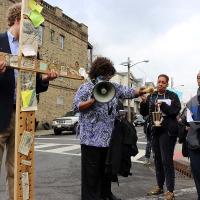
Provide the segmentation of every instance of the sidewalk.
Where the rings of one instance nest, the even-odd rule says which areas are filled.
[[[35,135],[38,136],[52,135],[54,134],[53,131],[53,129],[49,129],[51,130],[36,130]]]
[[[182,144],[177,143],[175,147],[174,156],[174,163],[175,169],[182,173],[184,175],[189,176],[187,177],[192,177],[190,166],[190,160],[187,158],[182,156]]]

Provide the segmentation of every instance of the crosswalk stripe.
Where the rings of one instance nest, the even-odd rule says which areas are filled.
[[[71,146],[56,148],[48,150],[45,151],[50,153],[52,152],[53,153],[61,153],[74,150],[79,149],[80,149],[80,145],[69,145]]]
[[[80,157],[81,155],[81,153],[69,153],[63,152],[59,152],[53,151],[55,152],[49,152],[46,150],[37,150],[38,152],[47,153],[52,153],[61,155],[65,155],[76,156]]]
[[[39,140],[63,140],[63,138],[62,137],[58,138],[54,138],[44,137],[46,138],[42,137],[42,138],[37,137],[34,139]],[[67,138],[67,140],[77,141],[81,140],[78,138]]]
[[[144,132],[142,132],[138,131],[137,134],[144,134]]]
[[[147,144],[147,142],[137,142],[137,144]]]
[[[39,144],[36,143],[37,145],[36,144],[35,149],[39,149],[49,147],[57,146],[58,144],[51,143]],[[60,145],[60,144],[59,143],[59,145]]]
[[[77,156],[81,156],[81,153],[78,152],[76,153],[69,152],[71,151],[80,149],[80,145],[74,144],[63,144],[49,143],[43,144],[45,143],[36,143],[35,150],[39,152],[50,153],[60,154],[65,155]],[[131,157],[131,162],[140,163],[144,163],[144,162],[140,160],[145,154],[145,150],[143,149],[139,149],[139,153],[134,157]],[[138,144],[147,144],[144,142],[138,142]],[[53,147],[50,149],[44,149],[48,147]],[[64,147],[62,146],[65,145]],[[58,147],[61,146],[63,147]]]
[[[138,139],[142,139],[146,137],[145,136],[138,136]]]
[[[138,160],[141,158],[145,155],[145,150],[141,149],[139,149],[139,153],[134,157],[131,157],[131,161],[134,162],[140,163],[144,163],[145,162]]]

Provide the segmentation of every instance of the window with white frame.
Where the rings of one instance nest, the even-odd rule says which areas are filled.
[[[52,30],[50,32],[50,38],[52,42],[55,40],[55,32],[56,31]]]
[[[64,49],[64,41],[65,37],[62,35],[60,35],[60,48],[63,49]]]

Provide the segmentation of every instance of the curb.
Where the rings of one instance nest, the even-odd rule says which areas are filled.
[[[175,169],[181,173],[182,174],[190,178],[192,178],[192,174],[190,166],[190,162],[188,160],[188,162],[180,160],[174,160],[174,165]]]
[[[53,130],[51,129],[49,130],[36,130],[35,135],[38,136],[52,135],[53,135]]]
[[[175,147],[174,156],[173,154],[174,164],[174,168],[183,175],[188,177],[191,178],[192,178],[192,174],[190,164],[190,159],[186,157],[183,157],[182,150],[182,144],[178,143],[177,143]]]

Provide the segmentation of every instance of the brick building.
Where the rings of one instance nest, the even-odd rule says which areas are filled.
[[[45,2],[41,0],[41,3],[44,8],[41,14],[45,17],[45,21],[40,27],[40,48],[39,46],[40,59],[47,60],[56,63],[60,63],[64,66],[68,67],[73,70],[78,71],[80,67],[88,68],[88,50],[92,48],[88,41],[88,29],[86,25],[79,23],[72,19],[62,12],[60,8],[52,6]],[[40,99],[38,107],[37,115],[37,119],[42,123],[47,122],[51,123],[52,119],[59,116],[63,115],[67,111],[71,110],[72,102],[73,97],[77,89],[81,83],[81,81],[64,78],[58,78],[50,83],[48,91],[40,95]],[[19,0],[0,0],[0,32],[5,31],[7,28],[6,13],[7,9],[12,3],[17,2],[22,2]]]

